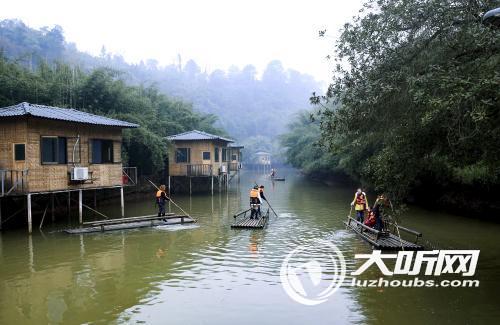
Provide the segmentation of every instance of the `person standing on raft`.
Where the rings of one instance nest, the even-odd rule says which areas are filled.
[[[364,219],[364,213],[368,206],[368,202],[365,191],[364,193],[361,188],[358,188],[351,203],[352,204],[350,205],[355,207],[357,221],[363,223]]]
[[[261,201],[260,191],[258,186],[256,185],[251,189],[250,194],[250,202],[251,214],[250,219],[254,219],[254,215],[257,220],[259,217],[259,213]]]
[[[169,199],[166,193],[166,187],[165,185],[161,185],[159,188],[159,189],[156,194],[156,202],[158,206],[158,217],[165,216],[165,202]]]

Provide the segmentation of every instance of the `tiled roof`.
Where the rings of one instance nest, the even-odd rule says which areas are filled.
[[[96,115],[73,109],[53,107],[49,106],[33,104],[25,102],[11,106],[0,108],[0,118],[4,117],[23,116],[31,116],[56,120],[75,122],[95,125],[112,126],[127,128],[136,128],[140,125],[119,120]]]
[[[167,137],[168,140],[173,141],[185,141],[206,140],[220,140],[228,142],[234,142],[234,140],[205,132],[196,130],[186,132],[170,136]]]
[[[243,149],[244,147],[244,146],[239,144],[233,143],[231,144],[229,144],[228,147],[232,148]]]

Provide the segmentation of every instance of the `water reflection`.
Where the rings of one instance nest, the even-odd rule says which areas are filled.
[[[26,236],[24,229],[0,234],[0,324],[27,323],[144,322],[161,324],[166,323],[261,323],[320,324],[343,323],[395,323],[411,319],[419,323],[440,321],[461,323],[465,319],[481,319],[485,322],[499,317],[495,297],[500,287],[496,274],[500,268],[500,261],[496,247],[497,225],[414,209],[402,220],[407,225],[421,230],[429,242],[446,247],[482,249],[478,269],[482,283],[480,289],[462,290],[350,288],[346,286],[334,294],[327,303],[313,307],[299,305],[290,299],[281,287],[279,275],[282,259],[294,248],[313,239],[327,239],[335,243],[344,253],[349,273],[359,266],[353,254],[371,252],[370,247],[346,229],[342,223],[348,213],[352,190],[339,187],[326,187],[306,180],[289,171],[286,182],[271,182],[262,175],[243,174],[239,186],[234,182],[228,192],[217,192],[213,195],[176,196],[176,201],[200,221],[195,227],[145,229],[72,236],[46,230],[45,234],[36,233],[32,236]],[[266,195],[280,216],[271,218],[268,228],[256,231],[230,229],[234,213],[248,206],[247,192],[254,182],[266,185]],[[126,201],[127,216],[150,214],[156,209],[150,198]],[[119,205],[100,208],[108,215],[118,215]],[[472,233],[476,234],[465,243],[457,237]],[[376,270],[370,270],[364,277],[378,277]],[[66,221],[55,225],[58,229],[67,226]]]

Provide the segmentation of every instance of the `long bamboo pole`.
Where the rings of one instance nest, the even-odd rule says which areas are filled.
[[[186,215],[190,217],[196,224],[197,220],[198,219],[196,219],[190,215],[185,211],[177,204],[170,198],[172,197],[167,196],[167,197],[170,201],[171,202],[178,208]],[[146,179],[158,190],[160,190],[158,186],[151,181],[152,180]]]

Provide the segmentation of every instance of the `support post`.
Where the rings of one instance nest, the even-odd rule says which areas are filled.
[[[32,232],[32,217],[31,200],[31,193],[27,194],[27,205],[28,223],[28,231],[30,235]]]
[[[189,190],[190,196],[192,193],[192,179],[193,178],[189,177]]]
[[[121,203],[121,215],[123,219],[124,217],[124,191],[123,187],[124,186],[120,187],[120,191]]]
[[[83,193],[81,189],[79,191],[78,207],[79,211],[79,223],[82,224],[83,222]]]
[[[55,220],[54,205],[55,207],[54,200],[55,195],[53,192],[51,195],[51,214],[52,222],[56,221]]]
[[[94,202],[93,206],[94,204],[93,208],[96,209],[97,207],[97,190],[94,190]]]
[[[168,179],[168,192],[170,198],[172,194],[171,181],[171,177],[169,174]],[[171,213],[171,202],[172,201],[168,200],[168,212]]]
[[[0,232],[2,229],[2,200],[0,197]]]
[[[212,174],[211,179],[211,194],[213,197],[214,192],[213,194],[214,190],[214,177]]]
[[[68,191],[67,204],[68,217],[70,216],[71,210],[71,193],[72,192]]]

